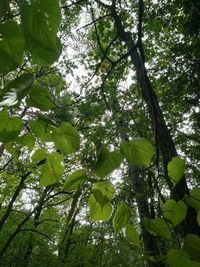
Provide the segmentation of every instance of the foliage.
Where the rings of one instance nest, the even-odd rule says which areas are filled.
[[[1,0],[0,5],[0,142],[0,184],[0,266],[58,266],[83,267],[102,266],[106,267],[157,266],[199,266],[200,228],[199,150],[200,139],[199,126],[199,22],[199,4],[187,0],[177,1],[127,1],[95,1],[37,0],[9,1]]]

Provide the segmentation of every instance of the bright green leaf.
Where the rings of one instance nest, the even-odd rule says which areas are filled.
[[[105,147],[104,145],[101,151],[97,162],[94,168],[93,172],[101,178],[102,178],[109,174],[113,171],[119,167],[122,161],[122,156],[120,152],[121,151],[116,150],[112,152],[108,152],[110,151]]]
[[[46,149],[40,148],[39,149],[35,151],[36,152],[32,155],[31,159],[33,159],[31,160],[37,163],[41,161],[42,160],[43,160],[47,157],[47,153]]]
[[[24,38],[20,27],[16,22],[10,21],[8,21],[3,24],[0,25],[0,37],[1,35],[0,42],[0,60],[1,58],[0,67],[0,73],[6,74],[10,71],[15,70],[20,64],[22,62],[24,49]]]
[[[19,137],[17,140],[18,144],[22,146],[20,147],[24,147],[25,146],[29,148],[29,152],[31,152],[35,144],[35,140],[34,136],[30,133],[28,133],[24,135]]]
[[[113,225],[115,234],[116,234],[127,225],[130,217],[130,213],[129,209],[126,205],[126,204],[123,203],[118,206],[117,210],[113,219]]]
[[[51,99],[52,98],[50,93],[48,89],[46,88],[44,88],[38,85],[34,85],[30,91],[29,93],[29,97],[26,100],[26,101],[29,106],[38,108],[42,110],[43,111],[47,111],[53,107],[54,107],[54,105]]]
[[[21,131],[23,127],[22,119],[19,117],[14,117],[10,118],[7,111],[1,111],[0,114],[0,142],[9,142],[17,138]]]
[[[125,142],[122,143],[120,149],[121,149],[121,153],[126,157],[126,159],[134,165],[141,167],[149,167],[154,153],[154,150],[152,145],[150,141],[146,139],[139,138],[133,140],[129,143]]]
[[[7,106],[9,107],[14,106],[20,103],[23,98],[27,95],[34,81],[34,75],[32,74],[26,73],[21,75],[14,80],[9,83],[4,89],[1,94],[0,100],[1,98],[0,106]]]
[[[174,184],[176,184],[180,181],[184,174],[185,170],[185,161],[178,156],[175,157],[174,156],[170,162],[169,162],[167,167],[168,171],[168,174],[171,180]]]
[[[52,134],[55,127],[52,124],[50,119],[41,116],[36,120],[29,121],[29,125],[31,129],[35,136],[39,138],[44,141],[52,141]]]
[[[190,193],[190,195],[185,197],[185,200],[188,205],[192,207],[198,211],[200,211],[200,188],[197,188],[193,189]]]
[[[23,147],[27,147],[29,152],[30,153],[33,149],[35,144],[35,140],[34,136],[30,133],[26,133],[25,135],[19,136],[15,138],[11,141],[5,144],[5,147],[6,149],[10,154],[16,158],[18,158],[23,150],[22,149]]]
[[[187,213],[187,208],[186,204],[182,201],[177,202],[171,199],[169,200],[167,200],[162,206],[162,210],[164,218],[171,222],[174,227],[180,223],[185,217]]]
[[[90,211],[90,221],[108,221],[110,218],[112,214],[112,210],[113,210],[111,203],[109,202],[103,206],[100,205],[96,200],[93,194],[91,194],[89,198],[88,203]]]
[[[171,232],[169,226],[165,221],[164,219],[159,218],[153,219],[145,218],[143,221],[143,223],[147,231],[151,234],[157,236],[163,237],[165,239],[171,239]]]
[[[199,262],[200,262],[200,238],[198,236],[190,234],[188,234],[185,238],[184,243],[183,250],[190,255],[190,257]]]
[[[64,172],[64,164],[62,156],[55,152],[53,152],[46,157],[46,161],[43,167],[40,183],[40,187],[44,187],[58,183],[61,179]]]
[[[87,178],[86,171],[84,170],[78,170],[74,172],[68,176],[66,181],[64,185],[64,190],[68,192],[74,191],[75,190],[87,180]]]
[[[168,252],[167,257],[166,261],[169,266],[170,267],[198,267],[200,266],[199,263],[190,259],[189,255],[182,250],[178,250],[172,249]]]
[[[139,247],[141,242],[139,233],[136,230],[133,225],[128,224],[126,227],[126,237],[131,244],[137,247]]]
[[[80,145],[80,137],[78,131],[69,124],[67,123],[62,123],[60,126],[55,129],[53,134],[53,138],[56,148],[60,150],[67,155],[72,153],[79,149]]]
[[[61,52],[61,46],[60,42],[57,38],[57,33],[58,29],[61,19],[61,11],[58,0],[32,0],[29,5],[28,1],[21,4],[21,15],[22,25],[26,41],[27,48],[30,52],[32,56],[33,61],[38,64],[43,65],[49,65],[54,63],[58,58]]]
[[[105,181],[103,182],[99,182],[95,183],[92,187],[92,192],[97,202],[102,206],[103,206],[110,201],[114,197],[115,191],[115,190],[111,182]]]

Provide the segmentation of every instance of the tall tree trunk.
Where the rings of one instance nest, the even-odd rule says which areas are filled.
[[[145,218],[155,218],[154,214],[155,213],[150,211],[150,209],[149,204],[147,200],[147,196],[145,194],[145,189],[146,181],[144,181],[144,173],[141,173],[141,169],[140,169],[136,166],[129,164],[128,167],[128,171],[129,179],[132,185],[133,192],[138,196],[142,196],[140,197],[136,197],[136,202],[139,215],[140,223],[141,230],[145,253],[146,253],[148,257],[147,258],[148,266],[151,267],[163,267],[166,265],[165,264],[157,259],[163,255],[161,255],[161,251],[156,240],[156,237],[151,235],[146,229],[143,224],[144,217]],[[120,119],[117,123],[119,127],[120,135],[121,135],[121,139],[128,142],[129,140],[128,135],[124,130],[124,129],[128,129],[128,122],[124,122],[124,121]],[[115,104],[114,113],[116,110],[120,113],[120,107],[117,97],[115,100]]]
[[[167,169],[168,162],[175,156],[177,156],[177,153],[174,142],[167,126],[156,95],[153,89],[145,68],[143,50],[141,36],[139,36],[139,41],[136,45],[132,37],[131,32],[125,30],[119,15],[117,13],[115,5],[115,0],[113,0],[111,6],[103,3],[98,0],[95,0],[100,4],[111,11],[111,15],[114,20],[116,29],[119,37],[126,45],[133,65],[136,72],[137,79],[141,89],[143,97],[147,106],[148,111],[154,133],[155,133],[155,141],[160,151],[162,156],[165,175],[166,181],[168,185],[171,192],[171,197],[177,201],[182,199],[185,194],[189,194],[189,190],[186,181],[185,176],[177,183],[174,188],[168,176]],[[186,217],[180,228],[180,234],[184,236],[189,233],[196,234],[200,236],[200,229],[197,222],[196,215],[196,211],[192,208],[188,206],[188,212]],[[141,0],[139,2],[141,10],[143,7],[143,1]],[[139,22],[141,27],[142,22]]]

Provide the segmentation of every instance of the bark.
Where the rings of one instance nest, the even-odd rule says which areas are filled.
[[[131,182],[133,187],[133,192],[137,195],[142,197],[136,197],[136,202],[139,215],[140,223],[141,230],[145,253],[148,255],[147,261],[149,267],[164,267],[165,265],[163,262],[159,261],[159,256],[162,256],[157,242],[155,236],[152,236],[146,229],[143,224],[144,217],[145,218],[155,218],[154,206],[152,211],[150,208],[147,200],[147,196],[145,194],[145,189],[146,181],[144,181],[144,173],[141,173],[141,171],[138,167],[131,164],[128,165],[128,170],[129,178]],[[121,135],[121,139],[127,142],[129,142],[128,134],[124,132],[123,129],[128,127],[127,123],[121,120],[116,124],[119,126],[119,130]],[[120,111],[120,107],[117,98],[116,101],[117,110]],[[152,183],[150,186],[152,190]]]
[[[137,44],[133,41],[131,32],[126,32],[123,27],[122,22],[116,10],[115,5],[109,6],[105,6],[111,10],[111,15],[114,20],[117,32],[120,38],[126,45],[130,55],[132,63],[136,72],[137,79],[141,89],[143,97],[147,106],[148,111],[152,126],[155,136],[156,145],[158,146],[162,156],[165,175],[166,181],[170,189],[172,199],[177,201],[183,199],[184,195],[189,194],[189,190],[184,176],[174,188],[168,176],[167,171],[167,166],[169,161],[175,156],[177,156],[177,153],[173,139],[167,126],[156,95],[153,89],[146,70],[144,62],[143,50],[141,41]],[[196,215],[196,211],[192,208],[188,206],[188,212],[186,217],[182,225],[180,232],[181,235],[184,236],[189,233],[196,234],[200,236],[200,229],[197,223]]]
[[[21,229],[31,217],[40,207],[40,206],[44,204],[44,196],[46,193],[46,189],[45,191],[41,197],[38,203],[38,204],[33,211],[30,212],[21,222],[16,228],[14,231],[7,240],[4,245],[0,252],[0,263],[1,261],[1,260],[4,255],[9,247],[11,243],[17,235],[18,234],[21,232]]]
[[[66,261],[67,259],[67,255],[70,248],[70,238],[72,234],[75,224],[76,210],[78,201],[81,194],[81,190],[79,188],[75,193],[73,197],[73,198],[70,211],[69,212],[66,221],[64,233],[63,237],[59,245],[59,266],[65,266]]]
[[[12,198],[9,203],[7,208],[1,220],[0,221],[0,232],[1,230],[8,218],[12,210],[13,205],[16,199],[23,188],[24,187],[24,183],[26,179],[31,173],[32,172],[30,172],[26,173],[23,177],[22,175],[20,182],[15,191]]]
[[[36,230],[38,226],[38,221],[40,217],[41,213],[43,209],[43,204],[44,206],[45,199],[48,189],[45,189],[45,190],[41,197],[36,210],[35,213],[33,226],[33,230]],[[33,249],[33,245],[32,238],[31,239],[30,237],[30,242],[27,248],[25,253],[23,262],[24,266],[24,267],[29,266],[30,260],[32,253]],[[32,237],[32,235],[30,236]]]
[[[22,176],[21,175],[21,179],[18,186],[17,187],[11,199],[3,216],[1,220],[0,221],[0,232],[2,228],[6,222],[12,210],[13,205],[15,202],[21,191],[24,187],[24,184],[26,180],[32,172],[33,171],[30,171],[26,173]],[[42,165],[46,162],[46,159],[44,159],[37,163],[36,167]]]
[[[141,174],[141,171],[136,167],[132,165],[129,165],[129,176],[131,179],[133,185],[133,189],[136,194],[141,195],[141,197],[137,197],[136,200],[139,216],[142,235],[144,247],[145,251],[149,257],[148,258],[148,263],[149,267],[164,267],[165,265],[164,263],[158,260],[157,262],[157,260],[161,254],[155,237],[150,234],[149,233],[144,227],[142,222],[145,217],[148,218],[153,218],[149,208],[149,206],[146,195],[145,194],[145,190],[144,188],[145,182],[143,178],[143,174]],[[153,258],[154,260],[151,259]]]

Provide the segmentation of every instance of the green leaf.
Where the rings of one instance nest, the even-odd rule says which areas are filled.
[[[17,159],[18,159],[21,153],[21,149],[20,151],[21,147],[14,141],[10,141],[12,142],[5,143],[5,148],[7,152]]]
[[[200,211],[198,211],[197,214],[197,220],[199,227],[200,225]]]
[[[3,24],[0,25],[0,37],[1,35],[0,42],[0,60],[1,58],[0,67],[0,73],[6,74],[10,71],[15,70],[20,64],[22,62],[24,49],[24,38],[20,27],[16,22],[10,21],[8,21]]]
[[[32,131],[35,135],[37,137],[44,141],[49,142],[53,141],[53,139],[52,134],[55,127],[52,124],[50,119],[41,116],[36,120],[29,121],[29,125]]]
[[[28,133],[24,135],[19,137],[17,140],[18,144],[22,146],[20,147],[24,147],[25,146],[29,148],[29,152],[31,152],[35,144],[35,140],[34,136],[30,133]]]
[[[0,0],[0,18],[6,15],[6,14],[9,9],[9,2],[11,1],[7,0]]]
[[[32,0],[29,5],[28,1],[21,4],[21,15],[22,25],[26,41],[27,48],[30,52],[32,56],[33,62],[42,65],[49,65],[54,63],[58,58],[61,52],[61,44],[57,38],[57,34],[58,28],[60,24],[61,18],[61,10],[59,6],[59,1],[55,0]]]
[[[43,167],[40,183],[40,187],[44,187],[58,183],[61,179],[64,172],[64,164],[62,156],[55,152],[53,152],[46,157],[46,161]]]
[[[119,167],[122,161],[122,156],[120,152],[121,151],[116,150],[112,152],[108,152],[110,151],[105,147],[104,145],[101,151],[97,162],[94,168],[93,172],[101,178],[102,178],[109,174],[113,171]]]
[[[27,146],[29,153],[33,150],[35,144],[35,140],[34,136],[30,133],[26,133],[25,135],[19,136],[15,138],[11,141],[5,144],[5,147],[8,153],[10,153],[13,157],[18,158],[20,155],[22,151],[23,154],[23,152],[22,148]],[[21,159],[22,158],[18,159],[21,160]]]
[[[121,153],[126,157],[126,159],[134,165],[141,167],[149,167],[154,153],[154,150],[152,145],[149,140],[140,138],[132,140],[130,143],[124,142],[122,143],[120,149],[121,149]]]
[[[157,236],[163,237],[165,239],[171,239],[171,232],[169,226],[170,225],[167,225],[164,219],[158,218],[154,219],[144,218],[143,223],[147,231],[151,234]]]
[[[190,257],[199,262],[200,262],[200,238],[198,236],[190,234],[188,234],[185,238],[184,243],[183,250],[190,255]]]
[[[60,150],[67,155],[72,153],[79,149],[80,145],[80,137],[78,131],[69,124],[67,123],[62,123],[59,127],[54,130],[53,136],[53,140],[55,144],[56,148]]]
[[[40,162],[40,161],[45,159],[47,157],[47,153],[46,149],[41,148],[37,150],[36,150],[34,154],[33,154],[31,158],[33,162],[37,162],[36,163]]]
[[[198,267],[200,266],[199,263],[190,259],[189,255],[182,250],[178,250],[172,249],[168,252],[167,257],[166,261],[169,266],[170,267]]]
[[[86,171],[84,170],[78,170],[74,172],[68,176],[66,181],[64,185],[64,190],[68,192],[74,191],[75,190],[87,180],[87,178]]]
[[[111,203],[109,202],[103,206],[100,205],[96,200],[93,194],[91,194],[89,198],[88,203],[90,211],[90,221],[108,221],[110,218],[112,214],[112,210],[113,210]]]
[[[14,80],[9,83],[4,89],[1,94],[0,101],[1,99],[0,106],[7,106],[9,107],[14,106],[18,104],[20,104],[21,100],[27,95],[34,81],[34,75],[32,74],[27,73],[21,75]]]
[[[190,195],[185,197],[185,200],[188,205],[192,207],[198,211],[200,211],[200,188],[197,188],[193,189],[190,193]]]
[[[133,225],[128,224],[126,227],[126,237],[131,244],[137,247],[139,247],[141,242],[140,240],[140,236],[138,232],[136,230]]]
[[[167,200],[162,206],[162,210],[164,218],[171,222],[173,226],[174,227],[180,223],[185,217],[187,213],[187,208],[186,204],[182,201],[177,202],[173,200]]]
[[[168,173],[169,176],[173,184],[177,184],[180,181],[184,174],[185,170],[185,161],[178,156],[175,157],[174,156],[170,162],[169,162],[167,167]]]
[[[95,183],[92,187],[92,192],[97,202],[102,206],[103,206],[110,201],[114,197],[115,191],[115,190],[111,182],[105,181],[103,182],[99,182]]]
[[[117,210],[113,219],[113,225],[115,234],[116,234],[127,225],[130,217],[130,212],[128,207],[123,203],[123,204],[118,205],[118,206]]]
[[[38,85],[34,85],[31,89],[29,93],[29,96],[26,100],[26,101],[29,106],[38,108],[42,110],[43,111],[47,111],[53,107],[54,107],[54,105],[51,99],[52,98],[50,93],[48,89],[46,88],[42,88],[42,87]]]
[[[14,117],[10,118],[7,111],[1,111],[0,114],[0,142],[9,142],[17,138],[21,131],[23,127],[23,123],[21,118],[19,117]]]

